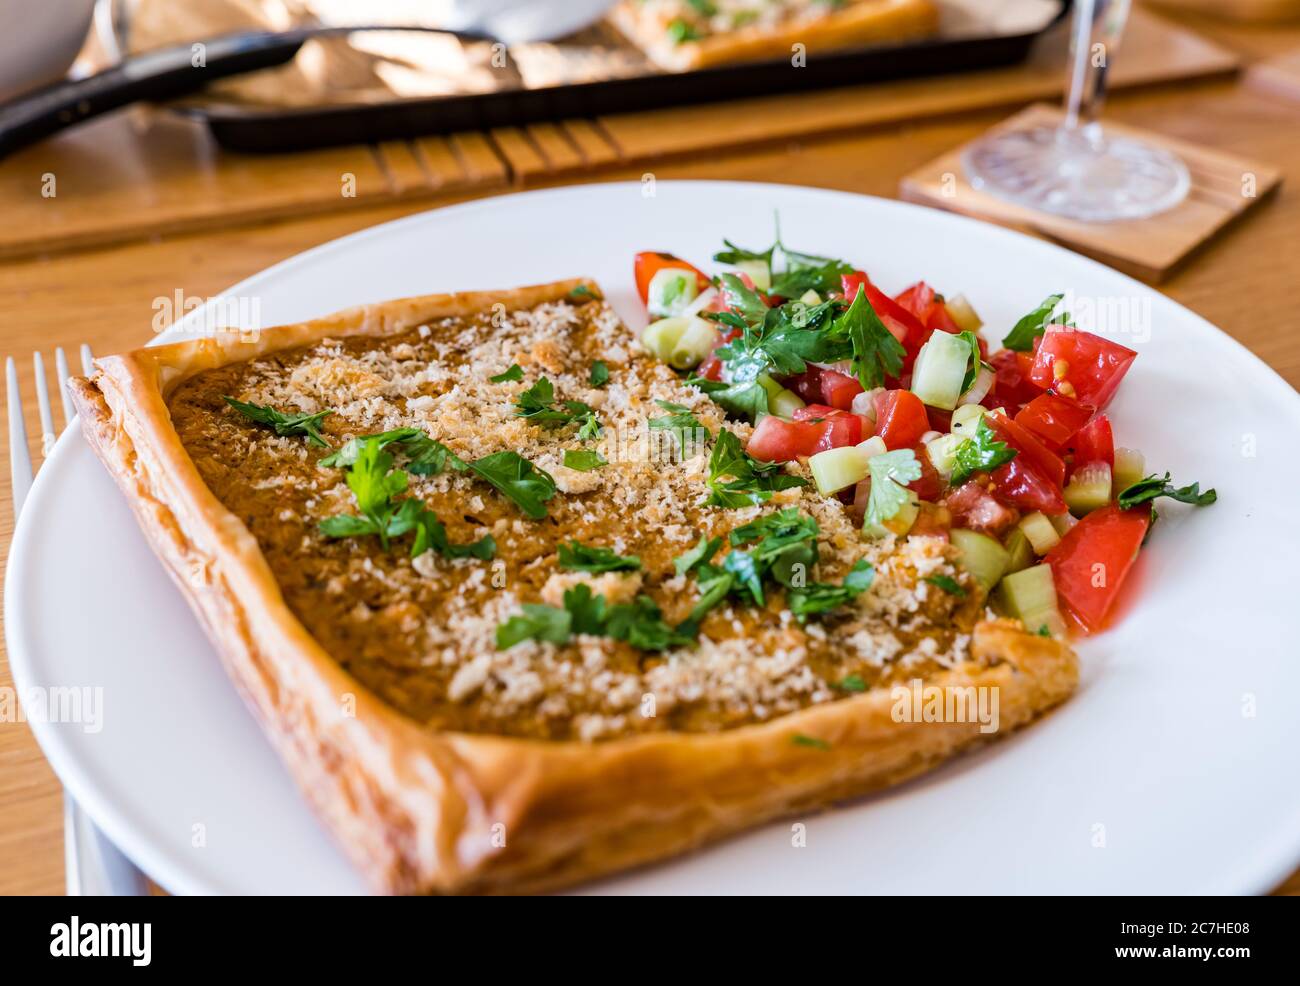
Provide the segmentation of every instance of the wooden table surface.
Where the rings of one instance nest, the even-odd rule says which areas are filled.
[[[1272,162],[1288,177],[1280,192],[1203,250],[1160,289],[1244,343],[1294,386],[1300,386],[1300,320],[1294,300],[1300,267],[1300,102],[1288,102],[1236,80],[1217,80],[1114,97],[1106,113],[1113,119]],[[90,343],[99,354],[137,346],[149,339],[156,297],[208,297],[267,266],[327,240],[407,214],[419,206],[393,205],[207,234],[0,264],[0,354],[15,355],[25,376],[23,394],[29,423],[36,420],[29,370],[32,351]],[[676,161],[651,168],[658,178],[717,178],[801,183],[895,198],[900,177],[992,125],[1007,113],[988,112],[830,139],[733,153],[703,161]],[[0,893],[51,894],[64,890],[61,788],[25,724],[0,722]],[[1256,58],[1300,48],[1300,26],[1251,30],[1188,18],[1186,22]],[[0,510],[0,550],[7,552],[13,525],[9,510]],[[0,656],[0,688],[12,686],[6,659]],[[1300,870],[1279,891],[1300,894]],[[9,503],[8,469],[0,479],[0,500]],[[610,178],[640,178],[642,167]]]

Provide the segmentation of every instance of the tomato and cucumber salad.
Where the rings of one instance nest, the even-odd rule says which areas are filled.
[[[712,258],[721,268],[713,275],[668,252],[643,252],[634,258],[636,286],[652,320],[642,337],[646,347],[718,403],[730,416],[754,424],[743,453],[757,464],[800,462],[823,495],[838,497],[861,523],[864,537],[930,536],[949,540],[972,578],[999,611],[1022,620],[1028,630],[1049,635],[1103,630],[1125,591],[1125,581],[1157,515],[1151,503],[1160,496],[1200,506],[1215,502],[1215,492],[1147,473],[1142,453],[1117,445],[1108,407],[1137,355],[1132,349],[1076,327],[1055,293],[1013,325],[992,353],[977,312],[963,296],[948,297],[921,280],[892,295],[856,265],[840,259],[788,250],[779,240],[765,251],[751,251],[729,242]]]

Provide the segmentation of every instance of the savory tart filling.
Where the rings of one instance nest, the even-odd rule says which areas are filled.
[[[983,595],[952,561],[954,548],[937,536],[865,540],[839,500],[819,495],[799,462],[770,468],[739,450],[752,431],[647,353],[604,302],[580,290],[568,301],[440,320],[392,337],[338,339],[200,373],[182,384],[168,400],[174,426],[207,485],[256,537],[291,610],[338,664],[400,713],[431,728],[549,739],[600,740],[659,730],[713,732],[764,720],[970,660],[969,632],[983,612]]]
[[[746,28],[768,29],[819,20],[862,0],[633,0],[633,6],[639,9],[644,17],[658,24],[672,42],[678,44]]]

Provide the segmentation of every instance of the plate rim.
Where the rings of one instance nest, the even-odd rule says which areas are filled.
[[[1300,393],[1251,349],[1192,309],[1124,273],[1054,243],[965,216],[912,203],[838,189],[768,182],[657,179],[657,185],[704,190],[723,188],[798,194],[827,199],[862,199],[905,216],[924,216],[930,221],[947,224],[1065,258],[1107,278],[1114,279],[1180,313],[1206,341],[1242,356],[1254,375],[1270,378],[1270,387],[1300,426]],[[108,790],[111,786],[78,760],[75,747],[52,722],[28,721],[40,749],[62,784],[89,813],[102,830],[167,891],[186,894],[241,894],[237,882],[195,875],[190,867],[147,837],[148,822],[123,809]],[[186,333],[214,304],[342,250],[363,249],[369,240],[382,238],[397,228],[436,223],[442,215],[506,209],[519,200],[578,197],[594,189],[641,189],[640,181],[590,182],[517,192],[428,209],[366,227],[303,250],[260,270],[205,300],[204,304],[144,344],[153,346],[192,336]],[[38,503],[72,458],[75,443],[85,443],[77,416],[71,419],[33,482],[27,505],[15,526],[5,566],[4,614],[6,650],[15,689],[21,694],[34,677],[38,662],[30,659],[30,621],[22,604],[24,570],[35,563],[28,542],[35,538],[32,503]],[[1285,827],[1279,825],[1276,843],[1256,843],[1251,865],[1241,864],[1230,882],[1220,878],[1218,893],[1239,894],[1267,893],[1289,875],[1300,861],[1300,808],[1298,804],[1289,838]]]

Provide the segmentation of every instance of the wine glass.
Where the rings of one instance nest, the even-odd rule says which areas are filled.
[[[1107,134],[1096,118],[1103,102],[1109,59],[1116,53],[1130,7],[1130,0],[1075,0],[1070,49],[1068,95],[1065,119],[1056,127],[1042,125],[992,134],[971,145],[963,154],[963,166],[972,187],[1022,206],[1087,222],[1145,219],[1174,207],[1186,197],[1191,183],[1186,166],[1175,155],[1141,141]]]

